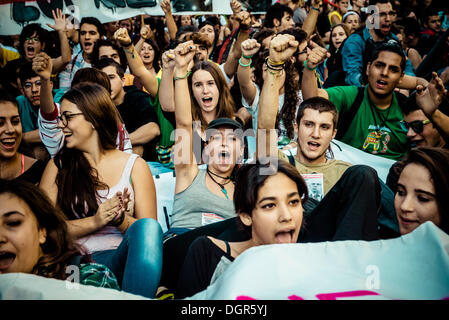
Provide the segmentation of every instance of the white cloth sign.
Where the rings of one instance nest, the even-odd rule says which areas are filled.
[[[245,300],[252,299],[285,300],[296,300],[371,299],[449,299],[449,236],[430,222],[426,222],[410,234],[394,239],[368,242],[364,241],[346,241],[300,244],[280,244],[261,246],[250,249],[239,256],[214,284],[192,297],[192,299]]]
[[[31,23],[40,23],[43,27],[48,29],[46,23],[53,24],[52,10],[61,9],[63,13],[71,15],[69,22],[76,25],[80,22],[82,17],[96,17],[103,23],[114,21],[145,14],[156,16],[164,16],[164,13],[160,7],[160,0],[54,0],[50,1],[2,1],[0,8],[0,35],[9,35],[20,34],[24,25]],[[172,11],[174,15],[183,14],[195,15],[200,14],[233,14],[230,5],[230,0],[172,0]],[[272,2],[270,0],[254,1],[246,1],[249,5],[244,8],[251,12],[264,12]]]

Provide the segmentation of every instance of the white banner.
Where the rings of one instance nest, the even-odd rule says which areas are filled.
[[[430,222],[426,222],[410,234],[396,239],[367,242],[363,241],[346,241],[300,244],[281,244],[261,246],[250,249],[238,257],[216,282],[203,291],[195,295],[191,299],[234,300],[319,300],[358,299],[380,300],[391,299],[413,299],[449,300],[449,236]]]
[[[53,23],[52,10],[59,8],[66,14],[70,15],[69,21],[75,25],[84,17],[90,16],[98,18],[103,23],[124,19],[145,14],[156,16],[163,16],[164,14],[160,6],[160,0],[53,0],[49,1],[45,0],[37,1],[5,1],[10,3],[0,5],[0,35],[8,35],[19,34],[25,25],[31,23],[39,23],[45,28],[47,23]],[[172,0],[173,15],[182,14],[232,14],[230,6],[230,0]],[[251,12],[265,12],[267,7],[271,5],[271,0],[246,0],[241,2],[244,9]]]
[[[302,244],[284,244],[261,246],[250,249],[240,255],[218,279],[204,291],[195,295],[190,299],[223,300],[247,300],[256,299],[279,300],[290,300],[381,299],[449,300],[449,236],[429,221],[407,235],[396,239],[367,242],[363,241],[344,241]],[[145,299],[141,297],[114,290],[81,285],[65,281],[44,278],[34,275],[13,273],[0,275],[0,300],[9,299],[76,300]]]

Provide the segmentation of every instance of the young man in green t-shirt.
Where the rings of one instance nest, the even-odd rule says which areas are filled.
[[[368,83],[363,92],[363,98],[358,107],[355,103],[358,92],[357,86],[349,86],[335,87],[324,90],[317,88],[314,72],[315,68],[325,60],[329,55],[324,48],[314,45],[304,65],[302,88],[304,99],[318,96],[328,99],[334,103],[337,108],[341,118],[347,117],[352,107],[358,108],[340,140],[354,147],[369,153],[396,160],[400,159],[408,150],[407,136],[399,124],[403,119],[403,115],[399,106],[397,96],[394,91],[404,77],[405,57],[402,48],[395,43],[387,43],[379,46],[368,60],[366,72]],[[338,130],[343,130],[339,124]]]

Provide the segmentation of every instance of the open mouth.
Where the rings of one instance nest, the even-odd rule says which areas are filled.
[[[92,49],[93,45],[91,42],[85,42],[84,45],[85,51],[87,51],[91,49]]]
[[[295,229],[293,228],[289,229],[280,231],[275,234],[275,238],[277,243],[295,243],[296,241],[297,240],[293,238]]]
[[[387,82],[382,80],[378,80],[377,83],[376,81],[377,87],[381,88],[385,88],[388,84]]]
[[[31,55],[35,53],[35,48],[32,46],[27,46],[26,49],[27,54]]]
[[[204,97],[206,98],[202,98],[202,100],[203,104],[208,105],[210,105],[211,104],[213,99],[211,98],[213,97]]]
[[[11,266],[14,261],[16,257],[16,255],[10,252],[2,251],[4,252],[0,252],[0,271],[6,270]]]
[[[308,142],[309,149],[314,150],[316,150],[322,145],[318,143],[313,141],[309,141],[311,142]]]
[[[16,144],[16,138],[7,138],[0,140],[0,141],[4,149],[14,149],[14,148]]]

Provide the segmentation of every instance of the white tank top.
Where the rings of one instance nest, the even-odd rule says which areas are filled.
[[[115,226],[106,226],[105,227],[93,233],[79,239],[76,242],[82,245],[91,253],[98,251],[116,249],[122,241],[123,235]],[[99,197],[98,198],[98,204],[100,204],[111,198],[119,191],[123,191],[126,186],[130,195],[130,206],[134,206],[134,192],[131,181],[131,174],[134,163],[138,156],[137,154],[131,154],[128,159],[122,173],[119,182],[111,188],[102,190],[98,190]]]

